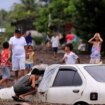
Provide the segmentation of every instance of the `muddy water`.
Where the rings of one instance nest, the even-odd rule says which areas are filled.
[[[0,105],[59,105],[57,104],[52,104],[44,103],[32,102],[29,103],[25,102],[16,102],[12,101],[8,100],[10,101],[7,100],[3,101],[5,100],[0,100]]]

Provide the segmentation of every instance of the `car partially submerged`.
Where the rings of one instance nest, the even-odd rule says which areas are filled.
[[[105,65],[92,65],[88,64],[82,65],[83,64],[78,65],[74,64],[76,65],[54,65],[49,67],[47,71],[46,71],[41,83],[40,84],[38,91],[40,93],[42,92],[43,95],[40,95],[40,99],[41,98],[43,102],[55,103],[64,104],[80,105],[97,104],[105,104]]]
[[[49,66],[48,66],[45,71],[44,75],[39,85],[37,95],[38,101],[44,102],[51,103],[74,105],[85,105],[94,104],[92,105],[101,104],[105,104],[105,65],[100,65],[82,64],[66,65],[62,65],[57,64]],[[8,95],[9,94],[9,100],[13,93],[13,88],[8,88],[8,90],[11,89],[11,95],[6,90],[6,89],[3,90],[2,88],[0,91],[0,98],[2,99],[6,99]],[[36,96],[32,96],[34,101],[35,99],[36,101]],[[27,98],[30,100],[32,100],[32,98]]]

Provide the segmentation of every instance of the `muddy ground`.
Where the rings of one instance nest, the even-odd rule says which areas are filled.
[[[57,59],[56,57],[55,59],[51,50],[46,50],[44,47],[44,49],[41,47],[40,47],[35,50],[37,51],[35,51],[37,56],[36,57],[37,60],[36,60],[35,64],[40,64],[40,62],[42,62],[46,64],[56,64],[60,62],[64,54],[64,51],[60,49],[58,53]],[[79,54],[78,54],[81,60],[81,63],[86,64],[84,63],[89,63],[89,58],[90,60],[89,55],[90,54],[81,53]],[[0,100],[0,105],[19,105],[21,104],[13,101],[11,101],[5,100],[4,102],[4,100]],[[39,103],[35,102],[37,103],[33,102],[35,103],[20,103],[23,105],[49,105],[45,103]],[[102,58],[103,63],[105,63],[105,57]],[[12,86],[13,82],[13,81],[11,81],[10,83]]]
[[[53,53],[51,49],[47,51],[45,48],[43,50],[41,47],[36,50],[37,57],[36,64],[39,64],[40,61],[42,61],[47,64],[53,64],[60,63],[60,62],[62,59],[64,54],[64,50],[60,48],[58,51],[58,56],[55,58],[54,59]],[[75,52],[80,58],[81,64],[88,64],[90,60],[90,56],[89,53],[85,52],[82,52],[78,53],[78,51],[75,51]],[[102,62],[105,63],[105,57],[102,57]]]

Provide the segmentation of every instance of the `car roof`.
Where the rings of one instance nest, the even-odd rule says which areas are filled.
[[[85,67],[90,67],[90,66],[105,66],[105,64],[64,64],[64,65],[60,65],[60,67],[68,67],[69,68],[70,65],[71,67],[77,68],[77,72],[79,70],[79,71],[83,71],[83,69],[85,69]],[[82,69],[82,68],[84,68]]]
[[[105,64],[64,64],[59,66],[63,67],[61,66],[65,67],[63,66],[68,66],[79,67],[92,66],[105,66]]]

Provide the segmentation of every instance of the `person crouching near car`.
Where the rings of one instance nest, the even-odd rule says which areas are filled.
[[[62,63],[69,64],[73,64],[80,63],[80,60],[78,56],[73,52],[72,53],[73,47],[74,46],[70,43],[69,43],[65,45],[65,53],[63,58]]]
[[[12,98],[16,101],[24,101],[25,96],[30,95],[36,92],[37,90],[36,86],[37,82],[38,81],[40,76],[41,76],[41,73],[39,69],[35,68],[36,69],[33,69],[30,75],[27,75],[22,77],[18,80],[17,81],[14,85],[13,87],[14,87],[15,96],[12,96]]]

